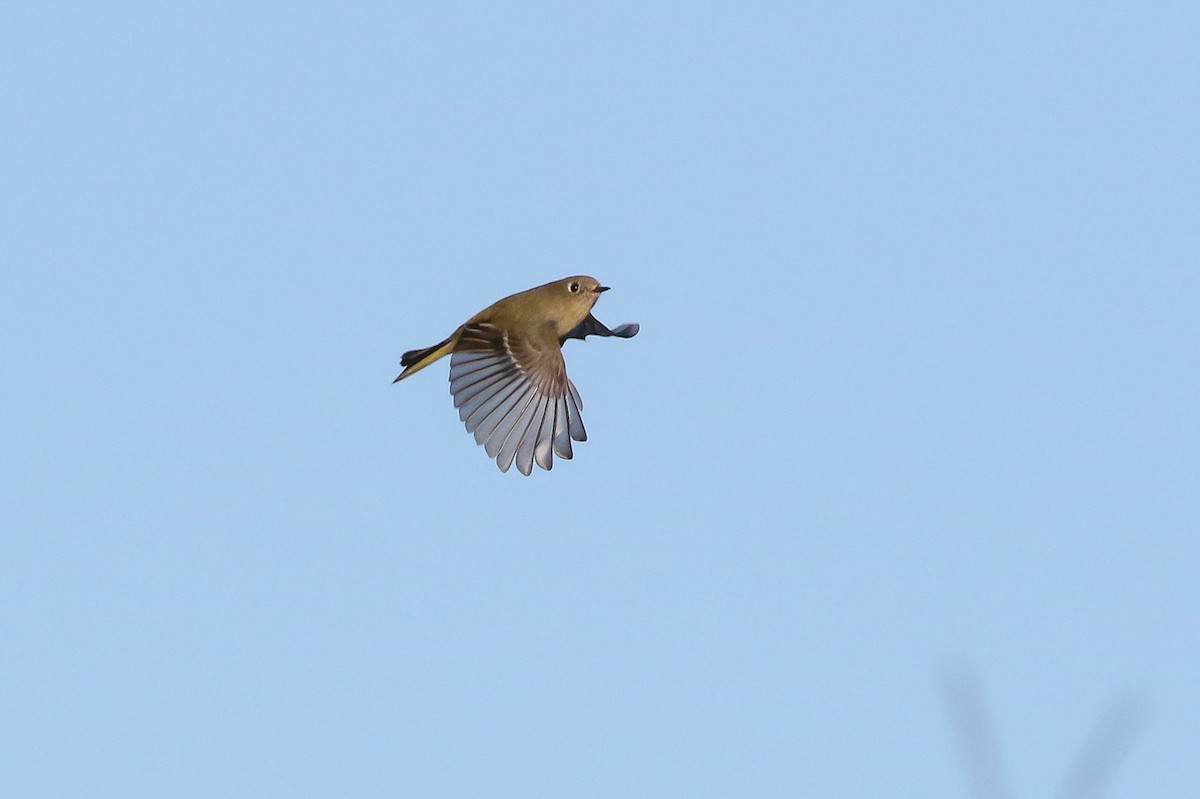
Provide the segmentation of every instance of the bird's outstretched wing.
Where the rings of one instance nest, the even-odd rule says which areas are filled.
[[[586,441],[586,433],[581,416],[582,400],[567,375],[560,348],[552,336],[545,341],[511,337],[495,326],[487,323],[478,323],[462,329],[451,358],[450,389],[462,421],[502,471],[507,471],[515,460],[518,469],[525,475],[531,474],[533,462],[547,470],[552,469],[554,453],[567,460],[573,456],[571,440]]]
[[[560,345],[570,338],[584,339],[590,335],[605,337],[612,337],[631,338],[637,334],[641,327],[636,323],[629,323],[610,329],[589,313],[583,321],[568,333],[561,337],[559,341]]]

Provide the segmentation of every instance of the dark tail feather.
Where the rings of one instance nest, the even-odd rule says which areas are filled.
[[[401,357],[400,365],[404,368],[403,372],[392,382],[397,382],[428,364],[427,359],[439,357],[445,353],[440,351],[450,342],[450,337],[436,344],[426,348],[407,351]]]
[[[421,349],[407,351],[401,356],[400,366],[407,367],[427,356],[445,344],[447,342],[443,341],[436,345]]]

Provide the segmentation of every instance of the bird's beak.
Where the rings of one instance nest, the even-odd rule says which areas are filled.
[[[599,286],[594,289],[595,293],[601,293],[610,290],[610,287],[604,286]]]

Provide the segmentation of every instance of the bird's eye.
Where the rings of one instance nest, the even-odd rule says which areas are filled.
[[[575,281],[570,283],[568,288],[571,293],[578,293],[581,288],[581,284],[577,281]]]

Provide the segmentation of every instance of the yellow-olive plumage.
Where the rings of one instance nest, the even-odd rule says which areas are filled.
[[[529,475],[535,462],[544,469],[552,468],[554,453],[567,460],[573,456],[571,441],[587,440],[581,417],[582,401],[567,375],[560,348],[567,339],[591,335],[630,338],[638,332],[638,324],[626,324],[610,330],[590,314],[604,287],[591,277],[575,275],[504,298],[475,315],[437,345],[404,353],[400,362],[404,369],[394,382],[404,379],[443,357],[451,354],[450,387],[461,420],[504,472],[515,462],[522,474]]]

